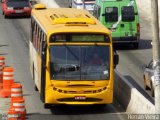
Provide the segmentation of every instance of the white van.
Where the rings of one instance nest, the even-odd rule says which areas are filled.
[[[69,7],[74,8],[81,9],[85,9],[89,11],[91,14],[93,12],[93,8],[95,1],[96,0],[68,0],[69,6]]]

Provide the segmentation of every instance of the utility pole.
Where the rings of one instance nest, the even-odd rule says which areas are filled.
[[[151,0],[151,6],[152,22],[152,32],[153,36],[152,36],[153,54],[153,61],[154,77],[154,86],[155,102],[155,112],[156,114],[160,114],[160,49],[159,34],[159,25],[158,10],[158,0]]]

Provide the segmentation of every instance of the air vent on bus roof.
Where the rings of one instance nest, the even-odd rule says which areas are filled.
[[[52,24],[59,24],[74,25],[79,25],[77,24],[85,25],[92,24],[96,24],[95,20],[88,15],[86,13],[85,15],[79,14],[75,14],[74,17],[72,15],[71,17],[63,14],[52,14],[51,16],[50,14],[50,19]]]
[[[34,7],[34,9],[39,10],[46,9],[46,6],[44,4],[38,3],[40,4],[35,4]]]

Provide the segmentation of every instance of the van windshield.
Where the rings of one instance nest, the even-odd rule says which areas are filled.
[[[105,20],[107,22],[114,22],[118,21],[118,8],[116,7],[106,7]]]

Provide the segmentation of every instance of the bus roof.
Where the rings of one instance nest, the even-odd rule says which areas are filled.
[[[82,32],[105,33],[110,34],[110,31],[104,26],[95,18],[87,11],[85,10],[76,9],[72,8],[48,8],[46,9],[38,9],[40,10],[33,9],[32,12],[32,17],[34,17],[39,25],[41,25],[42,29],[47,33],[51,33],[68,32]]]

